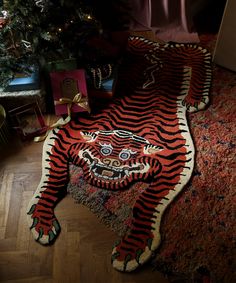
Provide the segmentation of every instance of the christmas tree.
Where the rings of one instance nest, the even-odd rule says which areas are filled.
[[[108,1],[104,0],[100,1],[90,0],[85,1],[69,0],[5,0],[0,10],[0,81],[0,85],[6,84],[18,72],[30,72],[32,66],[36,65],[42,66],[47,62],[64,59],[75,58],[83,62],[94,61],[99,60],[99,57],[103,57],[104,48],[103,43],[109,40],[109,31],[120,30],[127,28],[128,8],[126,1],[119,0],[115,1]],[[99,49],[99,44],[103,47]]]

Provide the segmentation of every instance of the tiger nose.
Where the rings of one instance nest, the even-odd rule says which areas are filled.
[[[103,160],[104,164],[111,166],[118,167],[122,164],[121,163],[118,159],[110,158],[104,158]]]

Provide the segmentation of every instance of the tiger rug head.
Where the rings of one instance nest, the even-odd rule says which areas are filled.
[[[83,142],[80,144],[78,152],[79,161],[79,165],[83,168],[85,179],[94,185],[108,189],[114,189],[123,188],[138,180],[146,181],[155,176],[161,171],[161,165],[154,153],[164,150],[162,146],[152,144],[146,139],[132,133],[132,132],[121,130],[115,130],[111,131],[80,132]]]

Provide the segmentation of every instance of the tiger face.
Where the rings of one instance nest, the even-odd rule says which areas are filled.
[[[146,181],[147,179],[152,177],[161,170],[161,166],[154,154],[164,149],[163,147],[151,144],[150,142],[142,137],[135,135],[131,132],[120,130],[115,130],[113,131],[84,132],[80,132],[83,142],[79,149],[78,154],[85,176],[89,179],[92,184],[109,189],[121,188],[125,187],[134,181]]]

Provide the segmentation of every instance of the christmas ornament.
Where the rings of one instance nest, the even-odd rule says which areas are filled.
[[[43,12],[45,9],[46,5],[46,1],[44,0],[35,0],[35,5],[40,8],[41,8],[40,12]]]

